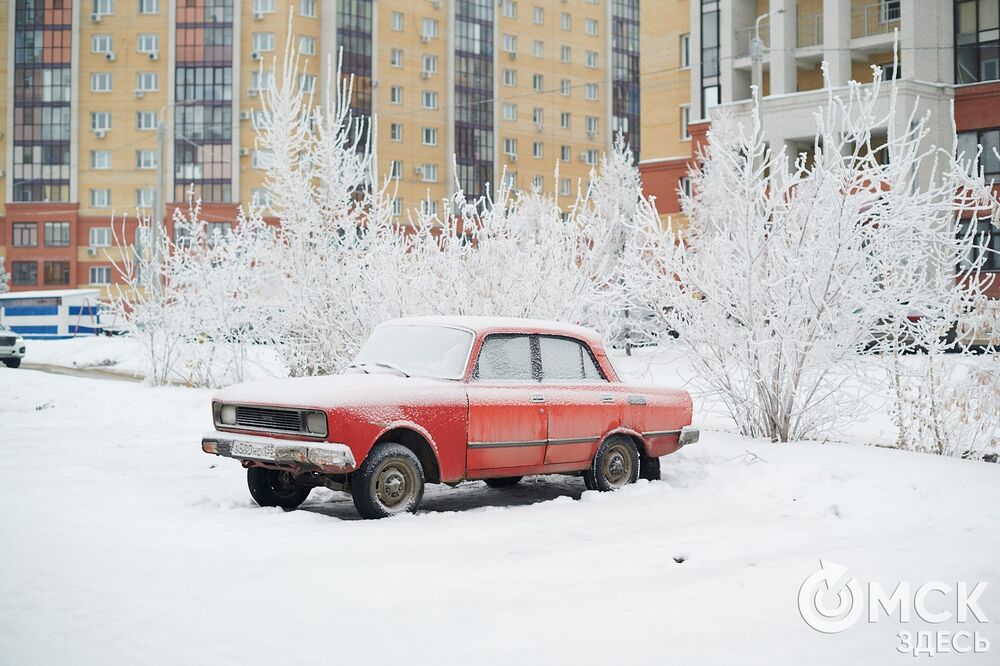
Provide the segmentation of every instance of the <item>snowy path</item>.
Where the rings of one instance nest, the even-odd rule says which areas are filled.
[[[239,465],[200,453],[198,435],[209,427],[208,391],[148,388],[129,383],[0,369],[0,535],[0,663],[16,665],[385,663],[409,657],[410,663],[637,664],[882,664],[915,661],[896,652],[897,631],[931,628],[884,619],[829,636],[806,627],[796,608],[797,589],[823,558],[844,564],[858,580],[876,580],[889,589],[898,580],[991,581],[980,602],[992,623],[972,625],[994,644],[988,654],[947,655],[934,663],[989,664],[1000,660],[1000,466],[857,446],[804,444],[776,446],[709,431],[698,445],[664,460],[664,482],[637,485],[615,494],[584,493],[582,480],[566,477],[536,478],[511,492],[488,490],[482,483],[430,488],[421,514],[383,521],[357,521],[348,498],[325,492],[294,513],[260,509],[250,502]],[[743,465],[747,448],[767,461]],[[962,629],[951,622],[933,629]]]

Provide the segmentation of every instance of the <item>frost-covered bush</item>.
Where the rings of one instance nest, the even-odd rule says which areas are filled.
[[[0,260],[0,293],[7,293],[9,290],[9,283],[10,277],[8,273],[6,272],[4,264],[2,260]]]
[[[880,356],[858,354],[859,350],[899,353],[907,347],[930,344],[946,331],[964,304],[975,299],[981,289],[976,263],[955,270],[976,241],[961,232],[960,218],[974,213],[997,217],[996,199],[981,177],[972,176],[947,150],[926,144],[929,118],[909,115],[908,122],[900,122],[894,87],[887,106],[880,108],[881,72],[876,68],[872,86],[852,84],[844,97],[833,96],[815,113],[816,133],[812,159],[771,150],[761,126],[759,105],[755,102],[750,128],[723,119],[713,124],[700,167],[691,173],[693,194],[681,198],[689,223],[677,244],[675,228],[661,228],[655,214],[646,215],[645,239],[634,254],[643,258],[633,298],[661,316],[663,330],[676,330],[695,365],[701,386],[719,398],[744,434],[783,441],[820,436],[839,420],[852,418],[859,404],[844,385]],[[873,131],[888,126],[888,139],[879,141]]]

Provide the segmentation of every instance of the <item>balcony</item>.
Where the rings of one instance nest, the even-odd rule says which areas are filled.
[[[733,57],[737,59],[751,56],[751,45],[753,40],[755,28],[752,24],[751,26],[736,30],[734,34],[733,49]],[[769,18],[766,18],[761,21],[760,28],[760,38],[765,48],[769,48],[770,44],[770,31]]]
[[[822,14],[812,14],[810,15],[801,15],[797,17],[796,34],[796,44],[797,48],[806,48],[821,47],[823,44],[823,18]]]
[[[852,8],[852,39],[868,38],[891,35],[900,25],[901,9],[900,0],[885,0],[881,2]]]

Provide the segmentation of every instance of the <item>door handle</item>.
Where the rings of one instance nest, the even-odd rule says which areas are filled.
[[[531,394],[530,399],[531,403],[544,403],[545,399],[544,395],[540,394]]]

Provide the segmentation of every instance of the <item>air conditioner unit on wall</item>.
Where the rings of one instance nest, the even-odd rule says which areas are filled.
[[[255,88],[250,88],[252,89],[249,89],[247,94],[251,97],[255,97],[259,95],[259,90]]]
[[[255,61],[259,60],[261,59],[261,55],[258,51],[253,51],[251,54],[251,59]]]
[[[239,112],[239,116],[240,120],[250,120],[252,116],[250,111],[246,110],[243,110]]]
[[[263,20],[264,16],[265,15],[261,12],[254,12],[253,16],[254,20],[259,21]]]
[[[116,54],[112,51],[110,51],[105,54],[106,61],[115,61],[116,59]]]
[[[97,248],[93,247],[88,247],[87,250],[87,255],[91,257],[96,256],[97,254]]]
[[[239,147],[239,155],[242,156],[247,156],[251,153],[249,149],[245,147],[241,147],[240,149]]]
[[[139,99],[143,98],[146,92],[142,89],[136,89],[134,92],[135,97]]]
[[[102,15],[98,13],[93,13],[92,12],[91,17],[92,22],[96,23],[100,23],[102,20]]]
[[[98,129],[94,131],[96,139],[102,139],[106,138],[107,130],[102,129]]]
[[[151,61],[155,61],[159,60],[159,52],[157,51],[151,51],[153,52],[149,52],[148,57]]]

